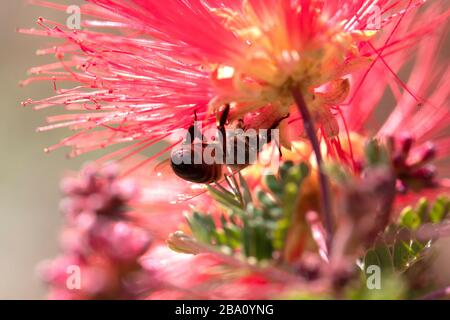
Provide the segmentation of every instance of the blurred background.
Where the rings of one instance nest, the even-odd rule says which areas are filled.
[[[79,169],[84,162],[98,157],[98,153],[93,153],[74,159],[66,159],[67,149],[61,149],[50,154],[45,154],[42,149],[59,141],[66,134],[59,129],[45,133],[36,133],[35,129],[44,123],[46,115],[53,113],[51,109],[35,112],[29,107],[23,108],[20,103],[29,98],[37,99],[53,95],[53,85],[49,82],[39,82],[22,89],[17,83],[27,77],[27,70],[31,67],[53,61],[53,57],[37,57],[34,52],[48,43],[51,39],[17,34],[16,27],[37,27],[36,18],[42,15],[49,19],[64,21],[68,18],[66,13],[29,5],[23,0],[3,1],[0,16],[0,94],[3,114],[0,118],[0,143],[1,149],[0,168],[0,299],[38,299],[45,298],[45,287],[37,276],[36,267],[43,259],[55,257],[58,253],[58,231],[62,221],[58,208],[58,203],[60,198],[59,181],[66,171]],[[450,261],[450,250],[446,249],[438,259],[438,264]],[[69,5],[80,4],[82,0],[61,0],[57,2]],[[441,275],[443,282],[450,283],[450,273]],[[441,248],[449,248],[449,242],[441,242]],[[449,49],[444,54],[448,56]]]
[[[22,107],[21,102],[29,98],[37,99],[53,95],[53,87],[51,83],[41,82],[22,88],[17,83],[27,77],[27,68],[51,61],[53,57],[39,57],[34,54],[36,50],[48,43],[50,39],[17,34],[16,27],[37,27],[36,20],[41,15],[47,18],[65,21],[67,17],[66,13],[28,5],[26,0],[3,1],[0,12],[0,91],[2,114],[0,118],[0,143],[1,149],[0,168],[0,299],[22,299],[45,298],[45,289],[36,273],[36,265],[44,259],[54,257],[58,252],[58,229],[61,222],[58,206],[59,196],[59,180],[66,170],[76,170],[85,162],[97,155],[93,154],[70,160],[66,159],[67,150],[59,150],[50,154],[45,154],[42,149],[60,140],[64,133],[58,130],[45,133],[36,133],[35,128],[43,124],[46,116],[51,110],[37,112],[28,107]],[[83,2],[78,0],[59,0],[60,3],[77,4]]]

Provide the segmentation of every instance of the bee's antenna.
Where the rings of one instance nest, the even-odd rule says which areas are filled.
[[[197,110],[194,110],[194,123],[189,127],[186,139],[186,141],[188,141],[191,143],[193,143],[195,139],[196,138],[200,139],[202,142],[204,138],[201,132],[198,132],[197,123],[196,123],[198,120],[197,114]]]

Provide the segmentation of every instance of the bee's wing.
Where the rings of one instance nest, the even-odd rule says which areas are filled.
[[[179,203],[184,202],[201,195],[207,191],[207,185],[203,184],[189,182],[180,178],[176,176],[172,169],[171,164],[170,158],[161,161],[153,167],[153,171],[159,181],[172,181],[176,180],[176,184],[172,184],[172,187],[168,186],[168,193],[170,193],[170,202],[175,203]]]
[[[159,181],[169,181],[172,179],[177,179],[176,187],[172,188],[167,192],[171,192],[170,198],[170,202],[175,203],[183,203],[200,196],[206,193],[208,189],[208,184],[192,183],[177,177],[174,173],[171,167],[169,158],[158,163],[153,169]],[[234,168],[226,167],[224,175],[221,179],[210,185],[220,184],[226,186],[227,188],[226,177],[230,178],[233,175],[239,172],[243,168]]]

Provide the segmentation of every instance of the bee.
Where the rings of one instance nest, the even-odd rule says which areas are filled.
[[[214,142],[205,143],[205,139],[195,126],[196,121],[189,129],[185,140],[180,147],[173,150],[170,157],[170,162],[172,170],[178,177],[187,181],[202,184],[217,183],[224,175],[224,164],[228,165],[235,172],[244,168],[254,162],[254,155],[258,155],[262,150],[265,144],[269,144],[272,140],[272,136],[271,131],[279,126],[282,121],[290,116],[289,114],[273,122],[268,131],[269,133],[265,137],[256,132],[256,146],[250,143],[251,137],[243,133],[245,128],[243,120],[238,120],[234,130],[230,130],[225,127],[227,123],[231,105],[227,104],[222,113],[218,118],[216,126],[221,138]],[[203,160],[199,153],[203,153],[212,143],[216,144],[212,155],[221,160],[212,163]],[[243,151],[239,156],[239,151],[243,149]],[[196,159],[202,159],[199,163]],[[232,159],[231,164],[228,159]],[[191,161],[182,161],[188,159]]]

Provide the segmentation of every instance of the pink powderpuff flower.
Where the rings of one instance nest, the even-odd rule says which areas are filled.
[[[359,88],[350,104],[342,107],[343,116],[347,130],[353,138],[348,140],[357,140],[372,135],[381,140],[385,141],[390,147],[393,167],[397,175],[397,190],[401,196],[397,198],[397,202],[401,204],[414,202],[416,197],[427,196],[430,200],[440,193],[447,193],[450,186],[448,166],[450,152],[448,135],[450,115],[449,101],[450,89],[446,84],[450,78],[450,69],[444,62],[440,56],[440,49],[447,36],[445,28],[437,28],[433,33],[420,41],[417,52],[413,55],[406,56],[406,53],[400,53],[398,57],[392,57],[389,61],[396,72],[405,67],[410,67],[411,71],[404,84],[404,89],[391,78],[383,73],[383,67],[375,64],[373,72],[365,79],[366,83]],[[341,152],[339,157],[350,163],[355,154],[357,146],[353,144],[355,150],[352,157],[352,150],[347,148],[347,152]],[[395,101],[389,101],[383,97],[387,92],[393,95]],[[376,115],[376,107],[383,105],[384,113]],[[339,152],[338,148],[329,148],[328,151]]]
[[[138,260],[150,247],[154,241],[150,232],[144,228],[129,214],[131,202],[139,195],[137,186],[129,180],[119,179],[117,168],[111,165],[100,170],[92,165],[84,167],[79,176],[70,176],[63,180],[62,187],[65,197],[62,202],[61,209],[65,216],[65,226],[61,235],[63,253],[54,260],[42,263],[39,269],[42,277],[50,286],[50,298],[61,299],[134,299],[139,297],[140,290],[136,283],[140,278],[145,277],[145,273],[139,265]]]
[[[355,74],[349,76],[351,99],[341,104],[334,106],[341,131],[336,137],[329,139],[322,139],[322,150],[328,160],[338,160],[358,174],[362,164],[363,146],[367,139],[374,137],[385,142],[391,149],[392,163],[398,177],[397,189],[403,196],[399,198],[408,201],[415,201],[411,197],[431,195],[448,191],[449,184],[449,130],[450,110],[448,105],[450,90],[446,84],[450,76],[450,70],[441,56],[441,47],[448,34],[443,26],[436,29],[426,37],[417,42],[417,50],[413,53],[405,51],[396,53],[374,63],[369,73]],[[283,158],[288,159],[314,161],[311,157],[310,147],[302,143],[294,142],[293,153],[283,153]],[[299,131],[299,123],[292,122],[290,131]],[[405,69],[409,69],[408,73],[402,72],[402,79],[394,75]],[[394,73],[385,74],[386,63]],[[440,8],[437,3],[431,10],[438,12]],[[413,21],[405,21],[405,26]]]
[[[90,241],[89,245],[94,250],[100,250],[114,261],[133,261],[143,254],[144,254],[150,243],[150,239],[148,231],[123,221],[115,222],[106,221],[104,222],[98,223],[90,230],[89,241]]]
[[[84,167],[79,175],[66,177],[61,184],[61,189],[66,196],[61,203],[61,210],[66,213],[66,218],[74,223],[80,223],[90,224],[90,220],[93,224],[97,218],[103,216],[110,218],[120,217],[125,213],[127,203],[138,196],[139,193],[137,185],[130,180],[118,179],[118,168],[113,165],[108,165],[104,167],[100,173],[94,165],[89,165]]]
[[[289,113],[289,123],[299,120],[298,112],[293,106],[292,90],[298,90],[303,96],[323,137],[335,137],[340,131],[334,106],[343,102],[359,86],[349,82],[349,75],[358,74],[362,80],[370,73],[375,62],[383,62],[385,72],[391,76],[396,73],[385,60],[389,56],[404,55],[412,49],[419,38],[429,34],[446,19],[449,13],[437,4],[423,11],[416,10],[426,2],[422,0],[336,1],[302,0],[227,1],[205,0],[182,1],[92,0],[82,8],[83,30],[69,30],[65,25],[39,18],[40,30],[20,30],[24,33],[53,37],[62,40],[58,45],[39,50],[39,54],[55,54],[58,62],[30,69],[32,76],[24,84],[39,80],[49,80],[55,83],[56,96],[38,101],[27,100],[24,105],[33,104],[38,109],[61,105],[71,112],[47,118],[50,124],[39,131],[67,127],[77,130],[76,134],[47,149],[49,151],[61,146],[72,146],[72,156],[118,143],[132,142],[118,156],[135,154],[164,139],[178,129],[192,125],[195,110],[209,125],[213,123],[215,113],[225,103],[232,104],[231,121],[252,113],[254,117],[251,122],[262,128]],[[286,126],[282,125],[282,143],[288,147],[292,139],[304,136],[301,130],[295,130],[290,138]],[[78,84],[71,89],[59,89],[57,83],[61,81],[73,81]],[[61,10],[66,8],[51,2],[32,0],[37,4]],[[369,109],[364,105],[360,105],[361,110]]]
[[[348,132],[342,132],[337,138],[343,142],[339,144],[323,142],[323,149],[332,158],[342,159],[341,164],[348,164],[358,178],[364,159],[363,145],[373,136],[385,142],[390,147],[392,167],[397,178],[397,193],[392,182],[390,172],[374,170],[369,177],[366,169],[363,181],[357,180],[353,190],[343,189],[356,195],[349,204],[354,210],[363,212],[359,216],[364,218],[356,224],[353,220],[349,223],[355,227],[352,231],[339,229],[341,238],[336,243],[348,241],[360,255],[364,245],[372,244],[374,240],[388,224],[398,220],[400,212],[405,206],[416,203],[418,197],[426,197],[430,202],[438,195],[448,192],[449,183],[448,176],[448,141],[450,110],[448,104],[450,89],[445,85],[449,78],[450,69],[444,65],[439,57],[440,45],[445,37],[445,30],[438,29],[418,44],[419,50],[415,55],[401,56],[389,61],[396,70],[405,67],[412,69],[406,80],[403,92],[400,84],[384,75],[382,63],[374,65],[373,73],[366,76],[366,82],[358,88],[353,101],[339,110],[347,120],[345,126]],[[300,230],[313,239],[319,252],[325,260],[329,259],[325,243],[326,233],[318,215],[311,217],[311,212],[303,212],[312,234]],[[310,147],[301,143],[294,143],[293,152],[283,152],[283,160],[306,161],[311,163],[314,169],[314,159],[311,155]],[[243,175],[250,180],[250,189],[263,185],[261,174],[264,170],[256,165],[243,171]],[[382,184],[381,200],[386,196],[393,201],[394,208],[390,207],[376,215],[379,209],[374,190],[378,184]],[[385,110],[381,123],[375,121],[373,114],[377,105],[382,105]],[[302,194],[311,192],[313,200],[317,201],[318,197],[313,197],[318,191],[305,182]],[[301,254],[296,251],[295,262],[304,263],[304,257],[309,253],[303,246]],[[382,99],[383,93],[391,91],[395,94],[392,101]],[[219,208],[213,206],[209,213],[218,216],[222,213]],[[349,214],[349,206],[345,206],[338,214]],[[437,166],[436,175],[430,165],[433,161]],[[332,268],[327,266],[324,270],[333,275]],[[349,80],[357,83],[360,79],[356,77]],[[295,240],[300,241],[300,234],[295,234]],[[279,293],[290,289],[283,286]],[[339,199],[339,192],[335,192],[334,197]],[[336,273],[343,272],[341,267]],[[338,222],[343,224],[341,216]],[[192,281],[190,288],[195,287]],[[350,260],[352,266],[355,260]],[[376,204],[376,208],[369,207]],[[410,94],[414,92],[416,97]]]
[[[149,274],[152,283],[156,284],[149,292],[147,299],[247,299],[268,299],[275,297],[289,288],[293,290],[301,288],[299,281],[292,281],[292,277],[274,280],[267,276],[264,271],[254,271],[251,266],[244,263],[238,266],[238,260],[230,262],[218,253],[203,253],[192,255],[177,253],[164,246],[154,246],[140,261],[142,266]]]
[[[195,112],[212,126],[215,114],[226,102],[232,105],[231,120],[243,118],[254,126],[263,128],[274,120],[289,114],[288,126],[282,125],[282,144],[287,147],[304,135],[299,116],[293,105],[292,90],[298,90],[304,98],[318,128],[325,150],[331,158],[337,159],[358,171],[358,147],[372,135],[391,141],[399,192],[418,190],[424,195],[423,188],[448,187],[447,179],[435,176],[428,165],[431,160],[445,160],[448,155],[448,68],[442,72],[436,59],[440,40],[439,27],[450,14],[439,1],[417,11],[425,1],[308,1],[224,1],[204,0],[182,1],[138,1],[92,0],[82,8],[83,30],[69,30],[63,25],[40,18],[41,30],[22,30],[22,32],[58,38],[64,41],[55,47],[39,50],[40,54],[55,54],[59,62],[31,69],[36,76],[26,81],[49,80],[55,83],[56,96],[39,101],[25,101],[41,108],[62,105],[72,113],[49,117],[50,125],[39,130],[68,127],[79,132],[47,150],[62,146],[72,146],[72,156],[118,143],[132,143],[126,147],[101,159],[127,160],[178,130],[192,124]],[[176,193],[184,187],[164,177],[151,176],[152,186],[144,187],[137,196],[134,186],[118,179],[116,174],[105,174],[106,179],[99,179],[95,170],[87,169],[85,178],[66,183],[64,188],[69,196],[62,206],[68,217],[68,227],[64,233],[65,254],[43,270],[44,278],[53,286],[56,297],[91,298],[135,296],[123,280],[138,270],[145,269],[143,280],[149,298],[236,298],[259,299],[268,298],[295,287],[288,277],[276,282],[250,268],[228,269],[221,255],[200,253],[194,256],[170,252],[168,248],[151,244],[163,239],[180,223],[184,206],[167,203],[167,192]],[[85,292],[72,293],[64,289],[65,268],[73,262],[86,271]],[[396,101],[381,125],[375,124],[373,115],[384,105],[383,95],[390,90]],[[146,160],[134,164],[124,173],[134,172],[174,146],[177,140],[172,145]],[[416,58],[411,75],[405,84],[397,75],[401,69],[409,66],[412,57]],[[58,89],[57,82],[66,80],[75,81],[78,85],[70,90]],[[373,28],[372,9],[381,9],[380,28]],[[60,10],[66,7],[43,1],[31,1]],[[97,27],[112,28],[111,32],[94,31]],[[319,222],[316,234],[325,233]],[[435,149],[427,144],[430,139],[435,143]],[[133,202],[133,211],[126,208]]]

